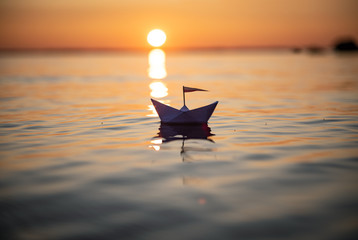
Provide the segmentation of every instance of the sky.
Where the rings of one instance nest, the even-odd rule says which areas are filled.
[[[358,0],[197,0],[63,0],[59,1],[43,0],[0,0],[0,48],[4,49],[13,48],[86,48],[116,48],[121,49],[130,48],[140,49],[149,47],[145,37],[150,30],[157,28],[162,29],[167,35],[167,41],[163,47],[167,48],[243,47],[258,47],[295,46],[299,47],[315,45],[327,47],[332,45],[337,38],[349,36],[358,41]]]

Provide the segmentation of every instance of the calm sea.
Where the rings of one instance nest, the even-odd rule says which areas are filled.
[[[0,239],[236,239],[357,239],[358,228],[358,55],[339,55],[331,53],[312,55],[307,53],[230,51],[216,52],[171,53],[158,50],[150,53],[13,54],[0,55]],[[182,106],[182,85],[206,89],[210,92],[195,92],[186,94],[187,107],[194,108],[220,101],[207,126],[162,126],[151,104],[150,97],[177,108]]]

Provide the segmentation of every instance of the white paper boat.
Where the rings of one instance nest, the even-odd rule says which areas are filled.
[[[171,124],[196,124],[207,123],[209,119],[214,111],[218,102],[217,101],[209,105],[191,110],[189,110],[185,104],[185,92],[203,91],[207,91],[207,90],[196,88],[187,87],[183,86],[183,100],[184,104],[182,108],[179,110],[169,106],[161,103],[153,99],[151,99],[152,102],[160,118],[162,123]]]
[[[185,105],[179,110],[169,106],[161,103],[151,98],[151,100],[157,112],[162,123],[173,124],[196,124],[207,123],[209,119],[214,111],[219,101],[217,101],[209,105],[191,110],[188,109]]]

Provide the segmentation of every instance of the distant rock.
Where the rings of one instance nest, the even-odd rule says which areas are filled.
[[[334,51],[341,52],[345,52],[358,51],[358,49],[357,45],[354,40],[355,39],[348,38],[337,41],[334,47]]]
[[[293,53],[299,53],[303,50],[301,48],[295,47],[291,49]]]
[[[309,46],[308,48],[307,46],[307,51],[312,54],[320,54],[324,53],[325,49],[319,46]]]

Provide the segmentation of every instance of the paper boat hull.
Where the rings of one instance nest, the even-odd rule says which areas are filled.
[[[166,105],[159,102],[151,98],[151,100],[157,112],[162,123],[173,124],[196,124],[207,123],[209,119],[214,111],[218,102],[218,101],[206,106],[191,110],[186,111],[182,111]]]

